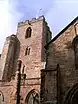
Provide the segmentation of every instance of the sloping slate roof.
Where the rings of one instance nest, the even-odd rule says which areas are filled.
[[[61,33],[63,33],[73,24],[78,20],[78,16],[70,23],[59,33],[50,41],[43,47],[47,48],[49,44],[53,42],[61,35],[63,34]]]

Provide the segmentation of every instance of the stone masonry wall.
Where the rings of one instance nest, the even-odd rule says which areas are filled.
[[[3,77],[2,80],[9,81],[11,80],[11,77],[13,73],[14,66],[14,62],[16,53],[17,39],[15,35],[11,35],[9,38],[8,36],[6,42],[8,42],[8,46],[7,44],[4,45],[7,45],[3,47],[5,48],[8,47],[8,49],[4,49],[4,52],[8,51],[6,52],[8,53],[3,54],[5,53],[2,53],[2,58],[4,54],[6,56],[6,57],[4,61],[2,59],[0,60],[3,61],[2,66],[4,62],[5,63],[4,67],[3,71],[4,69],[3,73]]]
[[[4,68],[5,67],[6,59],[8,51],[9,45],[9,41],[5,41],[2,53],[0,60],[0,80],[2,80]]]
[[[58,63],[60,66],[59,72],[60,74],[60,84],[61,92],[60,90],[61,96],[61,104],[63,104],[63,102],[67,93],[70,88],[78,82],[78,70],[75,70],[75,62],[74,51],[72,47],[72,43],[74,38],[76,37],[74,25],[77,23],[75,23],[72,25],[63,33],[53,42],[49,45],[47,52],[47,64],[46,68],[49,69],[51,68],[53,70],[57,65]],[[55,85],[51,86],[54,87],[54,86]],[[54,93],[54,90],[53,91]]]

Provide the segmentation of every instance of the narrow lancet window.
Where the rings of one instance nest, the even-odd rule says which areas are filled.
[[[31,37],[31,33],[32,31],[31,27],[28,27],[26,31],[25,38],[26,40],[26,38],[30,38]]]
[[[30,48],[28,46],[25,51],[25,56],[28,55],[30,55]]]

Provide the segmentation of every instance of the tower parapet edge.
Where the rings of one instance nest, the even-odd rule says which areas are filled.
[[[30,20],[23,21],[18,23],[18,27],[25,25],[28,25],[30,22],[30,24],[36,22],[43,20],[45,20],[45,18],[43,14],[42,16],[40,16],[37,18],[33,18]]]

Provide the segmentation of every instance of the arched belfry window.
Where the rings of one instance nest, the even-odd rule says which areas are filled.
[[[31,47],[27,46],[25,52],[25,56],[28,55],[30,55],[30,48]]]
[[[73,40],[72,44],[73,46],[75,57],[75,68],[78,69],[78,36],[76,36]]]
[[[31,90],[28,94],[26,98],[26,104],[40,104],[40,97],[38,92],[34,90]]]
[[[25,38],[26,40],[26,38],[30,38],[31,37],[31,33],[32,31],[31,27],[28,27],[26,31]]]

